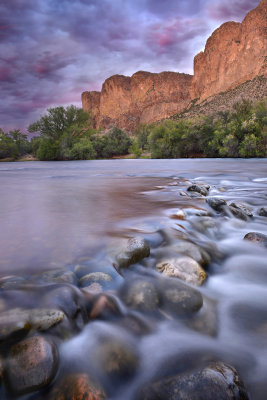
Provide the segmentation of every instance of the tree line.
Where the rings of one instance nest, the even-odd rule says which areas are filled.
[[[150,154],[152,158],[220,157],[267,157],[267,152],[267,100],[253,104],[247,100],[236,103],[231,111],[219,112],[209,116],[204,116],[190,120],[181,118],[174,120],[169,119],[162,122],[149,125],[141,125],[131,138],[124,131],[116,127],[112,128],[106,133],[91,128],[91,119],[89,114],[74,106],[50,108],[45,115],[28,127],[28,132],[39,134],[28,141],[26,135],[18,130],[14,130],[7,133],[0,129],[0,158],[9,158],[16,159],[27,153],[33,154],[37,159],[46,161],[55,160],[82,160],[111,158],[115,156],[132,154],[137,158],[144,154]]]

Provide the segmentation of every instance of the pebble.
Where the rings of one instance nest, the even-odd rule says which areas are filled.
[[[26,339],[12,346],[8,355],[6,370],[7,388],[14,394],[20,395],[38,390],[44,388],[52,381],[56,374],[58,366],[58,352],[54,343],[41,336],[35,336]]]
[[[198,286],[202,285],[207,278],[207,274],[202,268],[196,261],[189,257],[181,257],[179,258],[174,258],[166,260],[156,265],[156,269],[164,275],[170,277],[179,278],[187,283],[192,284]]]

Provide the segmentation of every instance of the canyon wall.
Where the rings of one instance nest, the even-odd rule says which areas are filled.
[[[232,89],[245,82],[250,81],[259,76],[267,77],[267,0],[262,0],[256,8],[247,14],[242,23],[228,22],[216,29],[206,43],[205,50],[197,55],[194,60],[194,76],[173,72],[152,73],[140,71],[130,77],[119,75],[115,75],[109,78],[104,82],[101,92],[83,92],[82,97],[82,104],[84,111],[91,112],[94,127],[106,129],[115,125],[131,133],[141,123],[147,124],[167,118],[184,111],[196,98],[198,103]]]

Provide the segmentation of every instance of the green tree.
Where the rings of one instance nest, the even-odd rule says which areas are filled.
[[[88,138],[82,138],[77,142],[75,143],[70,151],[70,156],[72,159],[79,160],[88,160],[95,159],[96,155],[96,153],[93,146],[91,142]]]
[[[43,138],[40,142],[38,149],[36,153],[37,158],[42,161],[54,161],[59,159],[59,155],[60,151],[59,146],[59,142],[55,140]]]
[[[41,136],[45,138],[58,140],[62,136],[64,132],[72,126],[79,127],[83,127],[87,124],[89,125],[91,122],[89,114],[78,108],[72,105],[66,108],[62,107],[51,108],[47,110],[47,114],[43,116],[36,122],[32,124],[28,127],[28,132],[39,132]]]

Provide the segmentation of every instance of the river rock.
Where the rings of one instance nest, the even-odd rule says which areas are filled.
[[[34,310],[29,310],[29,321],[32,329],[34,329],[40,331],[45,331],[54,326],[60,323],[64,320],[64,313],[61,311],[57,310],[37,309],[32,309]]]
[[[260,244],[264,246],[265,247],[267,247],[267,235],[261,234],[263,233],[255,232],[249,232],[251,233],[247,233],[244,237],[244,240],[248,240],[254,243]]]
[[[207,275],[200,265],[196,261],[189,257],[182,257],[178,258],[174,258],[166,260],[156,265],[156,269],[164,275],[170,277],[178,278],[190,284],[198,286],[202,285],[206,279]]]
[[[70,374],[61,379],[59,383],[56,384],[49,397],[49,400],[103,400],[107,398],[106,394],[103,388],[97,383],[88,375],[83,373],[78,373],[74,374]]]
[[[21,335],[22,336],[30,330],[34,330],[43,331],[47,330],[63,321],[64,317],[64,313],[60,311],[56,310],[40,309],[33,309],[27,310],[19,308],[11,309],[7,311],[0,314],[0,340],[5,340],[14,336]]]
[[[236,208],[237,210],[241,210],[246,216],[251,218],[252,216],[253,218],[253,214],[251,210],[246,204],[239,202],[232,202],[229,207],[232,209],[232,208]]]
[[[82,277],[79,281],[79,286],[83,288],[89,286],[94,283],[99,283],[102,287],[106,287],[106,288],[110,287],[113,280],[111,276],[109,274],[101,272],[92,272]]]
[[[34,278],[38,281],[36,282],[47,283],[69,283],[75,285],[77,284],[77,278],[74,272],[61,268],[57,269],[56,269],[43,272],[35,275]]]
[[[27,334],[31,328],[29,321],[29,317],[28,313],[26,313],[21,309],[18,308],[3,312],[0,315],[0,342],[14,338],[21,338]]]
[[[175,250],[179,253],[187,256],[190,257],[203,266],[209,264],[210,260],[210,257],[207,252],[200,247],[193,243],[184,241],[180,241],[174,245]]]
[[[119,267],[121,268],[125,268],[131,265],[141,261],[144,258],[148,257],[150,254],[150,248],[147,242],[142,238],[133,238],[129,239],[125,248],[117,257],[117,262]]]
[[[224,207],[228,205],[227,204],[225,200],[220,198],[209,198],[205,201],[207,201],[208,205],[216,211],[220,212],[224,211]]]
[[[25,278],[17,276],[7,276],[0,279],[0,288],[3,289],[15,289],[22,286],[27,283],[27,280]]]
[[[208,195],[210,186],[208,185],[200,185],[192,184],[194,185],[190,185],[187,189],[187,191],[192,192],[198,193],[202,195],[202,196],[206,196]]]
[[[191,315],[196,312],[202,307],[203,303],[203,297],[199,291],[185,284],[177,279],[163,278],[158,283],[158,289],[160,290],[161,300],[161,307],[168,312],[178,316]]]
[[[145,280],[137,279],[132,282],[128,283],[122,288],[121,295],[122,299],[129,308],[138,310],[142,311],[149,312],[155,311],[158,307],[159,303],[159,298],[157,290],[153,283]]]
[[[236,370],[232,367],[222,362],[214,362],[196,372],[185,374],[180,374],[158,380],[142,389],[138,397],[139,400],[153,400],[157,399],[180,400],[249,400],[249,397],[246,391],[243,383],[239,377]]]
[[[227,210],[229,210],[233,216],[239,219],[246,221],[248,220],[248,216],[247,215],[242,209],[231,206],[228,206]]]
[[[136,371],[139,364],[139,358],[135,351],[135,349],[127,343],[114,338],[107,337],[102,339],[98,346],[93,353],[94,358],[99,364],[100,370],[104,372],[111,380],[114,384],[114,380],[121,379],[126,379],[133,375]]]
[[[46,307],[50,307],[54,309],[58,309],[64,312],[67,317],[64,321],[65,326],[68,320],[74,330],[76,329],[81,330],[84,324],[88,322],[88,318],[86,308],[84,295],[80,290],[73,286],[69,285],[61,285],[53,289],[53,286],[46,292],[42,299],[42,304]],[[63,325],[61,324],[63,330]]]
[[[263,207],[259,209],[258,214],[260,216],[262,216],[267,217],[267,207]]]
[[[185,320],[185,324],[190,328],[208,336],[215,337],[218,331],[217,305],[215,301],[205,297],[204,299],[203,306],[200,311],[189,318]]]
[[[101,294],[101,295],[96,297],[93,303],[89,316],[91,320],[94,319],[105,319],[117,317],[121,315],[121,312],[118,304],[116,298],[111,296],[112,295]]]
[[[12,346],[10,350],[6,364],[6,374],[7,386],[10,391],[15,394],[20,395],[38,390],[44,388],[52,381],[56,374],[58,365],[58,353],[55,344],[41,336],[33,336],[35,337],[28,338]]]

